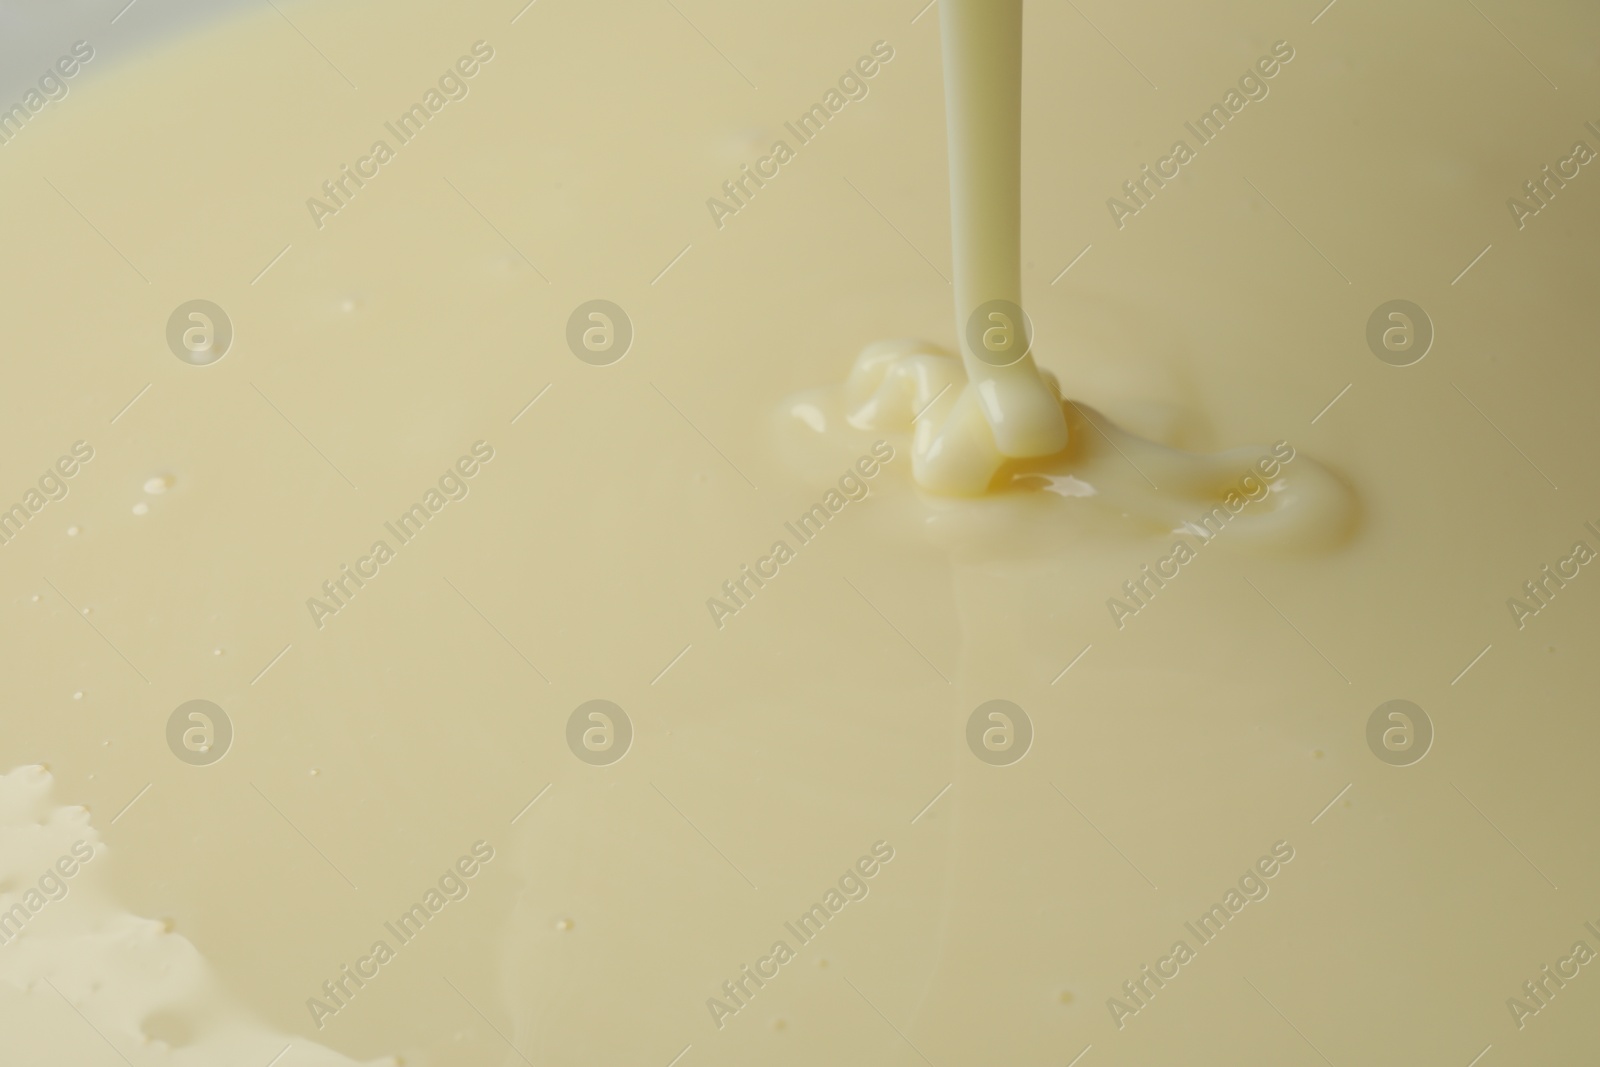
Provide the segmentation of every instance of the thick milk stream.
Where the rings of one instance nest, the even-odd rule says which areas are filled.
[[[1046,387],[1018,334],[1025,325],[1008,312],[987,311],[999,302],[1017,309],[1021,301],[1021,133],[1023,4],[1017,0],[997,4],[959,1],[940,6],[951,197],[952,266],[958,336],[962,338],[967,385],[954,391],[949,407],[929,414],[942,428],[916,452],[918,481],[932,488],[981,489],[987,486],[966,470],[980,461],[954,453],[996,453],[1000,456],[1023,458],[1060,452],[1068,440],[1058,398]],[[985,330],[1005,330],[999,361],[981,344],[976,350],[967,336],[967,325],[976,315]],[[974,412],[983,418],[981,427],[972,420]]]

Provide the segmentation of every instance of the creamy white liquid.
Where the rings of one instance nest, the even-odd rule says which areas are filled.
[[[971,492],[988,487],[981,469],[997,467],[997,457],[1028,457],[1058,453],[1068,440],[1058,398],[1040,377],[1029,353],[1005,366],[990,366],[973,350],[967,335],[969,321],[991,302],[999,300],[1020,308],[1022,0],[994,3],[958,1],[940,6],[952,211],[952,255],[957,326],[968,383],[952,391],[951,404],[929,414],[941,428],[917,448],[918,481],[929,488]],[[995,328],[1023,330],[1011,315]]]
[[[6,662],[1,913],[81,838],[95,853],[0,955],[0,1063],[251,1065],[406,1064],[923,1064],[1321,1063],[1403,1065],[1581,1063],[1593,1050],[1592,963],[1518,1029],[1505,1003],[1600,923],[1593,597],[1587,564],[1518,628],[1506,602],[1598,526],[1590,330],[1596,202],[1575,178],[1518,231],[1504,201],[1584,133],[1581,103],[1600,88],[1572,41],[1594,39],[1596,15],[1563,5],[1524,22],[1484,8],[1562,87],[1555,92],[1473,11],[1264,8],[1029,8],[1019,292],[1036,328],[1034,389],[1067,428],[1064,448],[1004,450],[951,321],[950,269],[940,34],[929,14],[830,3],[796,10],[707,4],[606,9],[541,2],[528,9],[321,4],[265,11],[136,63],[99,51],[99,70],[0,152],[0,275],[11,347],[0,453],[0,504],[19,500],[80,439],[95,453],[0,551]],[[895,59],[719,231],[703,203],[881,39]],[[1105,203],[1284,38],[1295,58],[1119,230]],[[318,229],[306,205],[481,40],[494,57]],[[320,1027],[309,1004],[482,840],[495,856]],[[481,440],[495,455],[318,628],[307,606]],[[1373,308],[1401,296],[1429,310],[1437,339],[1414,367],[1380,363],[1363,338]],[[568,316],[595,297],[623,305],[636,330],[626,359],[594,367],[566,349]],[[1421,763],[1387,766],[1366,745],[1368,717],[1394,697],[1422,705],[1437,735]],[[175,359],[163,333],[174,307],[200,297],[227,309],[234,345],[209,367]],[[235,735],[222,761],[191,767],[167,749],[167,716],[193,698],[225,707]],[[600,698],[627,710],[633,748],[609,767],[582,763],[565,741],[572,710]],[[1026,710],[1035,736],[1020,763],[982,763],[965,739],[973,709],[1001,698]],[[881,841],[894,857],[807,943],[786,930]],[[895,452],[805,544],[786,531],[881,439]],[[782,939],[796,952],[721,1028],[708,1004]],[[784,539],[795,556],[716,626],[705,604]],[[1183,939],[1195,955],[1119,1028],[1110,1004]],[[1288,849],[1218,938],[1202,944],[1186,927]],[[987,493],[924,492],[912,470],[944,472]]]

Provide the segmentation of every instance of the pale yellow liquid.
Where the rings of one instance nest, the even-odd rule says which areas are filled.
[[[1022,2],[983,3],[958,0],[940,7],[951,194],[952,286],[966,382],[948,381],[950,388],[915,396],[915,416],[928,422],[916,441],[914,474],[919,484],[936,491],[976,493],[988,488],[1003,459],[1053,455],[1067,446],[1067,435],[1058,395],[1040,374],[1030,353],[1000,367],[981,360],[966,325],[976,317],[1012,334],[1027,328],[1010,310],[1021,305],[1020,255]],[[1009,306],[998,318],[985,312],[997,300]]]
[[[1556,93],[1472,10],[1294,12],[1260,3],[1142,15],[1083,9],[1161,88],[1153,89],[1069,7],[1029,8],[1022,281],[1040,367],[1069,385],[1069,456],[979,500],[921,494],[910,478],[911,433],[872,426],[842,381],[863,344],[901,334],[951,346],[949,264],[940,53],[934,16],[837,4],[784,10],[708,4],[683,9],[761,88],[753,90],[667,5],[603,11],[542,1],[527,11],[362,4],[285,10],[354,81],[353,91],[271,10],[82,84],[0,152],[8,370],[0,494],[13,501],[80,438],[96,455],[0,554],[7,656],[3,868],[8,904],[79,838],[99,851],[0,957],[0,1063],[216,1065],[381,1062],[438,1065],[626,1063],[678,1064],[1067,1064],[1253,1063],[1454,1064],[1574,1064],[1595,1050],[1593,964],[1518,1030],[1504,1004],[1600,921],[1591,568],[1518,630],[1504,603],[1600,520],[1592,454],[1595,199],[1585,171],[1519,232],[1503,202],[1584,132],[1596,16],[1567,5],[1504,28],[1562,84]],[[1285,480],[1323,465],[1353,503],[1348,522],[1277,526],[1315,511],[1249,506],[1119,630],[1106,606],[1203,506],[1173,489],[1134,436],[1219,460],[1213,499],[1272,441],[1295,447]],[[880,38],[896,58],[722,230],[708,224],[704,202]],[[1119,231],[1104,204],[1280,38],[1297,54],[1226,131]],[[496,56],[339,214],[315,229],[304,203],[481,38]],[[305,1004],[481,838],[496,857],[321,1030]],[[496,457],[321,630],[305,605],[479,439]],[[882,437],[896,458],[720,630],[705,605]],[[895,858],[722,1029],[706,1004],[881,839]],[[1280,840],[1295,858],[1120,1031],[1106,1006]],[[238,332],[232,352],[209,368],[179,363],[162,336],[171,308],[199,296],[225,306]],[[1367,315],[1396,296],[1427,307],[1439,335],[1422,363],[1394,369],[1365,349]],[[638,334],[624,361],[592,368],[565,350],[567,315],[596,295],[626,307]],[[1438,735],[1420,764],[1385,766],[1363,739],[1373,708],[1401,696],[1427,709]],[[223,705],[237,734],[221,763],[186,767],[166,749],[167,715],[194,697]],[[625,707],[637,733],[621,763],[587,767],[565,747],[568,714],[597,696]],[[963,739],[972,709],[1000,697],[1026,708],[1037,735],[1021,763],[983,765]],[[1351,279],[1347,282],[1244,182],[1251,180]],[[134,270],[43,182],[48,177],[133,265]]]

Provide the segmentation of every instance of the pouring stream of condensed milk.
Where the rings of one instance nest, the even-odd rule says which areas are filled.
[[[940,5],[947,118],[956,315],[966,379],[945,352],[917,342],[895,342],[869,347],[858,361],[848,392],[853,400],[886,385],[897,409],[910,403],[918,423],[913,451],[914,477],[925,489],[967,495],[984,492],[1004,459],[1046,456],[1060,452],[1068,443],[1068,431],[1055,383],[1039,372],[1028,349],[1029,328],[1020,308],[1020,200],[1022,0],[994,3],[960,0]],[[858,426],[877,425],[872,412],[857,410],[851,418]]]
[[[1021,128],[1022,0],[958,0],[941,4],[950,181],[956,317],[971,400],[983,416],[1000,456],[1023,458],[1053,454],[1066,447],[1068,436],[1059,398],[1038,373],[1027,347],[1027,325],[1020,320]]]
[[[1030,322],[1020,306],[1022,0],[942,0],[940,6],[948,135],[955,307],[961,358],[915,338],[874,343],[859,354],[843,392],[848,421],[860,429],[911,433],[914,479],[924,490],[967,497],[1002,488],[1074,487],[1062,496],[1097,497],[1096,505],[1171,530],[1188,523],[1195,501],[1242,511],[1245,498],[1233,490],[1242,472],[1261,483],[1262,498],[1245,514],[1235,541],[1263,548],[1336,541],[1348,531],[1355,508],[1349,491],[1331,472],[1305,457],[1292,467],[1264,458],[1270,450],[1251,446],[1202,457],[1135,436],[1063,397],[1055,377],[1035,365]]]

